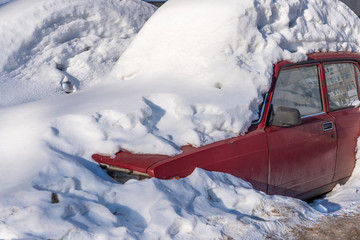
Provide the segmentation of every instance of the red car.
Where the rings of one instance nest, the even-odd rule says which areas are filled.
[[[211,171],[218,171],[228,173],[250,182],[254,188],[270,194],[279,194],[303,199],[307,199],[329,191],[338,183],[344,183],[350,176],[355,164],[355,151],[357,139],[360,134],[360,110],[358,106],[359,101],[360,73],[360,54],[352,53],[316,53],[308,56],[308,61],[296,63],[284,61],[275,65],[272,88],[264,97],[264,102],[261,107],[258,121],[254,122],[246,135],[221,141],[198,148],[184,145],[182,154],[174,156],[143,154],[133,154],[121,151],[112,157],[95,154],[93,158],[115,178],[122,181],[132,178],[139,179],[153,177],[163,179],[182,178],[191,174],[196,167]]]

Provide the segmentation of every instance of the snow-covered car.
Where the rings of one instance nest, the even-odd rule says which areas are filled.
[[[247,134],[217,142],[198,148],[190,146],[182,147],[182,153],[175,156],[148,154],[133,154],[122,150],[114,157],[96,154],[92,157],[117,180],[124,181],[132,178],[139,179],[154,177],[162,179],[182,178],[188,176],[197,167],[212,171],[218,171],[228,173],[250,182],[254,188],[270,194],[278,194],[307,199],[331,190],[338,183],[344,183],[350,176],[355,164],[355,156],[356,140],[360,133],[359,91],[360,83],[360,54],[352,53],[315,53],[308,56],[308,60],[296,63],[282,61],[275,65],[271,90],[264,97],[264,102],[261,106],[259,119],[254,121]]]

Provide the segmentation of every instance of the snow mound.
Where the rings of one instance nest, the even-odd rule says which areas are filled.
[[[109,144],[117,145],[129,151],[139,153],[159,153],[172,155],[180,153],[180,146],[189,144],[197,147],[245,133],[253,120],[258,119],[258,107],[262,100],[262,96],[269,88],[272,80],[273,64],[283,60],[301,61],[307,59],[306,54],[314,52],[343,51],[359,52],[360,24],[358,17],[344,4],[335,0],[326,1],[306,0],[299,1],[231,0],[179,0],[166,2],[149,20],[113,68],[111,74],[114,81],[113,88],[117,89],[119,105],[112,109],[120,114],[137,116],[132,118],[132,127],[109,126],[107,131],[121,137],[107,138]],[[123,97],[130,95],[133,100],[133,104]],[[139,143],[136,139],[146,139],[148,143]],[[131,129],[138,129],[134,139]],[[111,114],[109,121],[116,121]],[[124,100],[128,104],[120,104]]]
[[[54,161],[51,169],[45,169],[33,183],[33,189],[4,196],[0,204],[0,219],[6,220],[0,226],[0,238],[9,237],[30,239],[35,238],[60,239],[155,239],[161,238],[172,239],[220,239],[224,238],[243,239],[265,239],[265,236],[282,236],[287,232],[283,225],[292,226],[303,220],[314,221],[321,215],[302,201],[278,196],[268,196],[263,193],[253,190],[250,184],[227,174],[212,172],[196,169],[192,175],[185,179],[168,181],[156,179],[129,182],[123,185],[100,180],[97,176],[93,176],[80,164],[74,164],[73,160],[81,163],[80,159],[69,160],[64,158],[63,161]],[[27,195],[26,201],[22,200],[21,195]],[[5,201],[11,201],[14,205],[7,205]],[[67,171],[67,175],[61,175],[61,171]]]
[[[4,107],[38,100],[54,95],[65,94],[60,84],[70,81],[74,90],[83,90],[98,84],[102,78],[106,75],[147,19],[151,16],[156,8],[139,0],[126,0],[122,1],[110,0],[68,0],[62,1],[54,0],[28,1],[22,0],[20,1],[5,1],[0,7],[0,82],[1,86],[0,93],[0,107]]]
[[[154,9],[136,0],[111,1],[53,0],[17,0],[0,6],[1,66],[1,100],[6,108],[0,108],[0,239],[276,239],[288,239],[289,228],[298,224],[309,224],[324,216],[341,214],[349,212],[360,213],[360,164],[356,165],[353,176],[345,186],[338,187],[322,201],[309,205],[302,201],[280,196],[269,196],[253,189],[248,183],[227,174],[196,169],[192,175],[184,179],[167,181],[156,179],[127,182],[124,186],[114,182],[90,158],[94,151],[108,153],[117,151],[119,147],[138,152],[178,153],[180,145],[189,144],[198,146],[245,132],[252,119],[257,118],[257,106],[270,84],[273,63],[282,59],[302,60],[306,58],[305,53],[315,51],[358,51],[358,19],[350,10],[338,1],[296,1],[174,0],[165,4],[145,27],[135,42],[117,63],[111,74],[115,81],[72,94],[16,106],[9,96],[17,96],[18,103],[41,97],[36,89],[41,86],[50,89],[38,72],[47,72],[49,77],[53,75],[83,73],[81,58],[88,65],[96,65],[93,72],[97,79],[109,71],[125,45],[121,38],[115,36],[133,35]],[[114,10],[128,16],[128,30],[120,24],[122,20]],[[70,35],[49,31],[57,25]],[[69,28],[60,16],[65,15],[74,28]],[[95,45],[107,53],[103,55],[93,49]],[[64,46],[59,48],[56,39],[62,39]],[[95,16],[84,22],[81,17]],[[52,71],[41,70],[44,64]],[[64,35],[70,37],[69,41],[63,40]],[[5,34],[4,28],[13,30]],[[33,86],[24,80],[34,81]]]

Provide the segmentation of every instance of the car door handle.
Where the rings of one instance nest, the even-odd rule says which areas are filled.
[[[324,131],[328,131],[333,129],[333,123],[331,122],[324,122],[326,123],[322,123],[322,130]]]

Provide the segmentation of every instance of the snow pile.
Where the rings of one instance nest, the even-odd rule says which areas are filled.
[[[174,0],[166,3],[145,26],[133,44],[117,63],[111,73],[112,80],[106,81],[102,78],[111,68],[129,40],[121,40],[126,34],[130,40],[154,8],[136,0],[110,1],[65,1],[17,0],[0,6],[0,39],[2,51],[1,64],[1,100],[4,107],[0,109],[0,239],[151,239],[155,238],[174,239],[248,239],[285,238],[288,228],[300,224],[310,224],[325,215],[358,212],[360,175],[358,163],[350,183],[338,188],[323,201],[310,206],[299,200],[277,196],[268,196],[252,189],[248,183],[224,173],[206,172],[198,168],[189,178],[168,181],[153,179],[121,185],[114,182],[90,159],[93,152],[114,153],[121,147],[136,152],[159,152],[173,155],[179,152],[179,146],[187,144],[198,146],[245,132],[251,121],[257,117],[257,106],[270,83],[273,63],[283,58],[297,60],[305,59],[306,52],[336,50],[358,51],[359,23],[354,14],[339,1],[296,1]],[[90,82],[75,87],[87,86],[88,90],[44,99],[44,91],[52,95],[63,74],[68,78],[83,73]],[[46,82],[42,76],[46,73],[53,83]],[[83,70],[90,66],[95,70],[88,72]],[[20,104],[37,99],[42,101]],[[13,30],[5,34],[4,28]],[[42,87],[47,91],[35,90]],[[67,21],[59,16],[66,16]]]
[[[167,2],[154,14],[114,66],[106,84],[99,84],[88,92],[89,99],[80,94],[69,102],[83,102],[85,115],[80,112],[59,112],[61,119],[53,121],[52,126],[58,132],[56,141],[65,141],[69,146],[61,150],[69,152],[87,151],[87,157],[95,152],[112,154],[122,149],[137,153],[158,153],[172,155],[180,153],[180,147],[184,145],[200,146],[246,133],[252,121],[258,118],[258,107],[262,100],[262,95],[268,90],[272,78],[273,64],[284,59],[297,61],[306,59],[306,53],[317,51],[359,51],[359,21],[356,15],[339,1],[255,1],[179,0]],[[95,1],[79,2],[78,8],[64,7],[64,11],[57,10],[59,16],[75,15],[75,20],[68,23],[55,14],[45,17],[38,24],[38,17],[23,17],[29,22],[24,33],[25,44],[15,39],[16,31],[7,38],[2,37],[4,49],[8,59],[1,64],[5,80],[2,84],[1,93],[3,104],[8,105],[42,98],[61,90],[60,83],[69,80],[75,84],[75,89],[91,87],[104,80],[125,45],[114,47],[123,38],[137,31],[152,10],[146,5],[138,11],[138,1],[128,1],[99,3]],[[11,9],[16,9],[16,2],[2,8],[4,15],[14,15]],[[40,11],[47,12],[47,4],[40,4],[39,11],[29,13],[36,15]],[[54,3],[48,12],[52,13],[63,5]],[[83,138],[92,134],[90,147]],[[101,46],[91,50],[94,38]],[[13,24],[19,30],[20,21],[15,17]],[[43,27],[37,31],[32,30],[34,26]],[[16,55],[12,49],[21,49]],[[90,102],[92,109],[86,109]],[[112,40],[116,32],[117,40]],[[73,108],[74,103],[66,103]],[[44,84],[47,78],[53,79]],[[50,31],[58,26],[57,31]],[[49,49],[44,54],[42,49]],[[135,7],[139,13],[134,14]],[[64,43],[58,47],[57,42]],[[26,3],[20,2],[21,7]]]
[[[70,80],[73,90],[83,90],[98,84],[109,71],[129,44],[134,36],[154,11],[154,7],[139,0],[128,1],[106,0],[72,0],[60,1],[56,0],[46,1],[28,1],[0,1],[0,50],[1,54],[0,61],[0,107],[4,107],[41,99],[55,95],[64,94],[61,84]]]
[[[78,159],[62,159],[62,161],[54,161],[52,166],[57,168],[47,169],[34,182],[34,188],[26,191],[21,191],[1,197],[0,212],[0,238],[20,238],[73,239],[224,239],[263,239],[267,236],[280,237],[286,234],[286,226],[291,227],[305,219],[308,221],[315,220],[321,215],[304,202],[279,196],[268,196],[263,193],[253,190],[249,184],[233,176],[221,173],[209,172],[199,169],[186,179],[166,181],[157,179],[129,182],[124,185],[107,182],[93,175],[80,164],[74,164]],[[67,175],[61,175],[58,171],[67,171]]]
[[[178,180],[167,180],[151,179],[140,181],[130,181],[123,185],[111,182],[96,165],[81,158],[53,151],[51,165],[43,169],[33,181],[33,188],[12,192],[2,196],[0,200],[0,239],[35,239],[39,238],[54,239],[208,239],[289,239],[289,230],[299,225],[310,225],[319,221],[322,217],[332,215],[334,216],[350,212],[359,214],[360,190],[360,164],[356,166],[352,179],[343,186],[339,186],[327,197],[311,205],[296,199],[279,196],[270,196],[253,189],[249,183],[227,174],[196,169],[189,177]],[[330,211],[324,212],[325,206]],[[351,205],[346,203],[351,199]],[[345,205],[339,205],[344,201]]]
[[[199,146],[245,133],[253,120],[258,119],[258,106],[262,100],[262,95],[269,89],[274,64],[283,59],[298,61],[306,59],[306,53],[318,51],[359,51],[359,20],[355,14],[339,1],[248,1],[228,0],[224,1],[212,0],[182,0],[167,2],[154,14],[121,57],[113,69],[111,75],[115,82],[113,87],[118,89],[119,96],[128,96],[131,90],[133,105],[121,104],[116,110],[127,117],[132,124],[122,125],[123,117],[117,120],[103,116],[102,121],[115,121],[120,123],[106,131],[112,133],[107,141],[129,151],[141,153],[160,153],[172,155],[180,152],[179,147],[187,144]],[[136,139],[144,139],[152,144],[138,143]],[[136,138],[131,133],[135,130]]]

